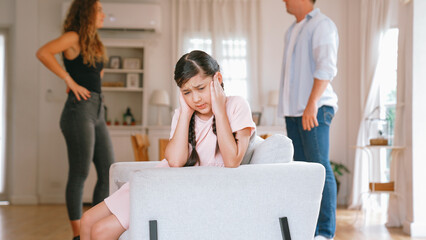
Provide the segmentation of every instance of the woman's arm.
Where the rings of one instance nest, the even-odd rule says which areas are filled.
[[[183,167],[186,163],[189,156],[188,147],[188,141],[189,123],[191,119],[192,115],[194,111],[188,106],[183,98],[182,93],[180,93],[180,107],[181,105],[178,121],[172,138],[167,145],[165,152],[165,157],[168,162],[170,167]]]
[[[79,101],[81,97],[86,100],[90,97],[90,92],[86,89],[77,84],[69,75],[66,70],[62,67],[56,59],[54,55],[65,51],[65,55],[71,58],[75,58],[79,54],[80,50],[79,43],[79,37],[77,33],[70,31],[72,32],[67,32],[58,38],[51,41],[46,44],[39,49],[36,54],[37,58],[51,71],[59,77],[64,80],[67,86],[73,91]]]

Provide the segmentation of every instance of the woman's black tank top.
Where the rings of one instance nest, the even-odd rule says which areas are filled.
[[[83,63],[83,58],[80,53],[74,60],[69,60],[65,58],[64,54],[62,54],[63,59],[65,67],[67,71],[74,81],[78,84],[84,87],[88,90],[92,92],[101,93],[101,78],[100,73],[103,68],[103,62],[97,62],[95,67]],[[72,93],[72,91],[69,92]]]

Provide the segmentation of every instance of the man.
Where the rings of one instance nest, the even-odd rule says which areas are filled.
[[[333,239],[335,233],[336,219],[336,183],[329,159],[329,130],[332,118],[337,110],[337,97],[330,84],[331,80],[336,76],[337,70],[336,66],[338,45],[338,35],[336,25],[318,9],[314,9],[315,0],[284,0],[288,13],[295,16],[296,20],[287,31],[285,38],[285,45],[278,111],[278,115],[285,118],[288,137],[294,142],[294,161],[318,162],[326,168],[326,178],[317,226],[315,234],[315,240]]]

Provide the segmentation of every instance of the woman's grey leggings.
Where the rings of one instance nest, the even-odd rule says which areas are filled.
[[[60,123],[61,129],[66,141],[68,154],[69,168],[68,178],[66,190],[66,203],[70,220],[77,220],[81,218],[82,212],[82,199],[84,183],[88,175],[92,160],[96,169],[98,178],[93,197],[93,205],[100,203],[108,196],[109,186],[109,170],[110,166],[114,161],[113,148],[104,117],[104,109],[102,101],[102,95],[91,91],[91,97],[87,100],[82,99],[79,102],[71,91],[62,112]]]

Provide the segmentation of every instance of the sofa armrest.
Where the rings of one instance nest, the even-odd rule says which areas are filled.
[[[109,180],[110,181],[109,188],[109,193],[111,194],[116,191],[125,183],[129,181],[130,181],[131,174],[135,171],[147,168],[153,168],[161,161],[146,161],[144,162],[117,162],[111,165],[110,169],[110,173]]]

